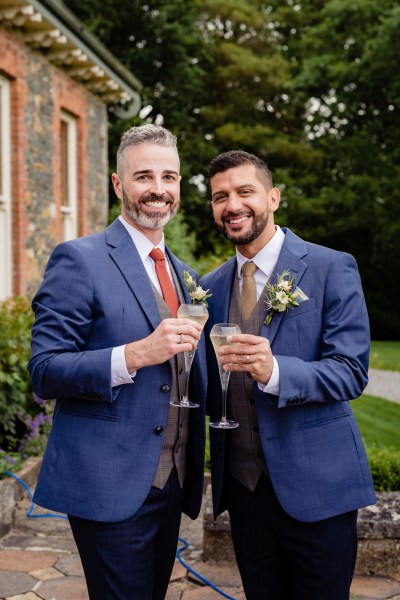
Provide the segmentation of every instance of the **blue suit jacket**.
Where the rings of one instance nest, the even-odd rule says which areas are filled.
[[[34,497],[35,502],[50,509],[89,519],[104,521],[118,521],[126,519],[138,510],[148,494],[158,466],[163,440],[159,427],[165,427],[169,405],[172,374],[169,362],[140,369],[131,384],[111,388],[111,353],[113,347],[145,338],[161,323],[157,305],[146,271],[129,234],[117,220],[103,232],[61,244],[54,251],[50,259],[43,282],[33,301],[36,318],[33,329],[31,358],[28,367],[35,392],[43,399],[57,398],[54,419]],[[201,504],[204,468],[206,367],[203,335],[196,354],[191,377],[193,399],[200,403],[201,407],[190,411],[190,424],[187,473],[184,497],[184,511],[193,518],[197,516]],[[186,301],[190,302],[183,280],[183,271],[190,268],[167,251],[181,285]]]
[[[286,236],[276,267],[274,281],[287,268],[295,278],[294,287],[299,286],[309,299],[285,313],[276,313],[269,326],[263,325],[260,334],[269,340],[279,366],[280,380],[279,396],[263,393],[255,383],[254,394],[262,447],[274,489],[281,505],[288,514],[300,521],[316,521],[374,503],[375,499],[370,473],[361,437],[348,401],[360,396],[367,382],[370,334],[368,318],[357,267],[352,256],[303,241],[289,230],[284,229]],[[231,289],[236,270],[236,259],[234,258],[203,278],[202,285],[213,294],[209,301],[210,318],[207,324],[207,334],[214,323],[227,322]],[[225,439],[230,431],[210,430],[214,510],[216,515],[225,508],[222,491]],[[209,355],[208,405],[212,419],[219,419],[221,414],[219,377],[214,353],[210,345],[207,350]]]

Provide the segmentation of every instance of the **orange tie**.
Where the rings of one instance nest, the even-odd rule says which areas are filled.
[[[163,297],[170,310],[173,317],[177,317],[177,311],[179,307],[179,300],[174,286],[172,282],[166,267],[166,261],[164,253],[158,248],[153,248],[149,255],[155,262],[156,273],[159,281]]]

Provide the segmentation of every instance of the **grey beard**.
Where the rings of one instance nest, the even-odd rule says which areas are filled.
[[[123,203],[126,214],[129,219],[138,225],[147,229],[157,230],[163,228],[175,215],[180,205],[178,205],[168,214],[154,212],[150,215],[142,211],[140,203],[137,205],[131,205],[123,189]],[[155,199],[155,200],[160,198],[149,196],[145,200]]]

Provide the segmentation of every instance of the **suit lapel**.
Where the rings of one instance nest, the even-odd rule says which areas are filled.
[[[226,263],[219,270],[214,283],[216,289],[218,289],[218,293],[214,299],[213,297],[214,311],[214,323],[226,323],[229,319],[229,309],[231,292],[237,265],[236,259],[234,256]],[[213,293],[212,288],[209,293]]]
[[[300,283],[302,277],[307,268],[307,264],[301,259],[308,253],[304,242],[289,230],[284,228],[285,234],[285,239],[276,265],[271,280],[271,284],[276,284],[278,277],[284,270],[288,270],[294,278],[293,291]],[[261,332],[262,336],[268,338],[271,345],[283,319],[285,312],[280,313],[274,313],[272,320],[268,326],[263,324]],[[265,316],[269,313],[266,309]]]
[[[191,302],[188,292],[184,283],[183,276],[183,272],[185,269],[188,270],[186,266],[178,259],[175,256],[167,246],[165,249],[169,259],[175,272],[177,278],[186,304],[190,304]]]
[[[107,242],[110,247],[110,256],[123,275],[128,285],[154,328],[158,326],[160,322],[160,317],[155,297],[150,284],[148,276],[141,259],[133,242],[129,234],[120,222],[116,219],[106,230],[106,238]]]

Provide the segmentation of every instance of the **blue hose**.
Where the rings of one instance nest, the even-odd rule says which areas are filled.
[[[6,471],[7,475],[15,479],[28,493],[31,501],[31,505],[27,513],[27,518],[53,518],[68,519],[68,517],[61,515],[50,513],[32,514],[35,507],[33,500],[33,495],[26,483],[21,479],[10,471]]]
[[[184,561],[181,557],[181,552],[185,550],[189,547],[189,543],[184,539],[179,537],[179,541],[185,545],[177,549],[177,557],[180,563],[194,575],[208,586],[209,586],[222,596],[231,600],[236,600],[235,598],[227,594],[220,589],[211,582],[197,572]]]

